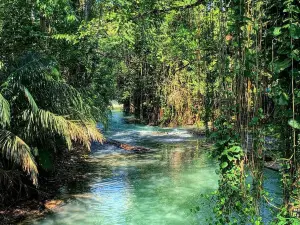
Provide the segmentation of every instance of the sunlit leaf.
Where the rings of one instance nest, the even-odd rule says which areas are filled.
[[[274,37],[275,36],[279,36],[281,33],[281,27],[275,27],[274,31],[273,32]]]
[[[300,129],[300,123],[297,121],[293,119],[292,119],[288,121],[288,123],[292,128],[296,129]]]
[[[223,169],[227,167],[228,165],[228,163],[226,162],[222,162],[221,167]]]

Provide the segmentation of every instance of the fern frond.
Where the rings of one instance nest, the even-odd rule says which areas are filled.
[[[8,102],[1,94],[0,92],[0,125],[3,127],[5,127],[10,124],[10,106]]]
[[[0,146],[1,154],[9,160],[12,160],[13,162],[22,166],[23,171],[30,175],[34,185],[38,185],[38,172],[36,164],[30,148],[21,138],[6,130],[0,130]]]

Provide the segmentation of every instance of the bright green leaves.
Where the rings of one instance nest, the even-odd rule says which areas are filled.
[[[68,14],[66,20],[69,22],[75,22],[77,19],[75,15],[71,14],[69,16]]]
[[[232,161],[241,159],[242,156],[243,158],[244,152],[243,154],[243,149],[239,146],[236,145],[224,150],[222,153],[222,156],[224,156],[229,160],[227,161]]]
[[[222,170],[223,169],[225,168],[229,165],[228,164],[227,162],[222,162],[220,166]]]
[[[275,27],[273,33],[274,36],[279,36],[282,32],[281,31],[281,27]]]
[[[219,183],[219,187],[216,193],[216,199],[217,203],[214,209],[218,223],[214,224],[239,224],[240,219],[235,218],[233,211],[247,216],[247,220],[250,212],[252,213],[253,208],[251,204],[252,201],[247,192],[244,169],[244,149],[239,145],[239,140],[234,127],[231,122],[221,116],[215,121],[216,130],[212,136],[215,140],[215,153],[219,163],[220,169],[218,172],[220,176]]]
[[[293,14],[297,16],[298,13],[299,15],[300,11],[300,8],[296,5],[298,4],[293,4],[294,1],[292,0],[286,0],[285,2],[284,0],[285,10],[284,8],[283,12]]]
[[[283,29],[288,29],[289,33],[291,38],[295,39],[299,39],[300,37],[300,28],[299,24],[288,24],[282,27],[274,27],[273,34],[276,37],[280,36],[282,34],[283,34],[282,28]]]
[[[229,123],[225,120],[226,119],[221,117],[216,120],[215,124],[217,131],[213,132],[211,136],[211,138],[216,139],[215,143],[216,151],[215,153],[220,163],[220,166],[221,170],[225,170],[233,168],[236,163],[240,160],[241,160],[244,155],[244,151],[243,150],[238,144],[238,138],[236,135],[232,135],[234,127]]]
[[[56,40],[64,40],[69,43],[76,44],[78,43],[78,40],[77,35],[69,34],[54,34],[56,35],[52,35],[52,38]]]
[[[276,38],[277,37],[284,34],[288,34],[289,37],[293,39],[299,39],[300,37],[300,27],[299,23],[289,23],[281,27],[274,27],[273,34]]]
[[[300,123],[296,120],[292,119],[288,121],[288,123],[292,128],[296,129],[300,129]]]
[[[273,99],[275,103],[276,104],[280,106],[288,106],[290,102],[290,98],[289,93],[285,92],[283,88],[279,88],[278,86],[274,86],[274,88],[272,90],[271,94]]]

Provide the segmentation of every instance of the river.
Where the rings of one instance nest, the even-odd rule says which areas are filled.
[[[193,135],[185,128],[164,128],[149,126],[130,124],[125,123],[122,112],[113,112],[110,124],[110,129],[104,133],[108,137],[122,142],[152,148],[150,153],[138,154],[119,149],[111,145],[101,145],[96,143],[92,144],[92,151],[87,160],[85,179],[80,182],[73,182],[62,188],[58,197],[66,202],[58,209],[42,218],[31,221],[27,224],[38,224],[47,225],[54,224],[65,225],[72,224],[87,225],[91,224],[112,225],[151,225],[208,224],[212,217],[213,202],[206,196],[218,188],[218,175],[216,175],[217,164],[210,156],[210,151],[201,138]],[[265,185],[271,196],[276,198],[280,197],[279,181],[277,173],[270,170],[265,170],[268,181]],[[268,221],[272,216],[270,211],[264,206],[262,210],[264,221]]]

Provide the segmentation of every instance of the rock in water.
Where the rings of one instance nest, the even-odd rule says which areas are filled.
[[[47,201],[46,201],[44,205],[46,209],[50,210],[54,210],[63,204],[63,201],[61,200],[49,200]]]

